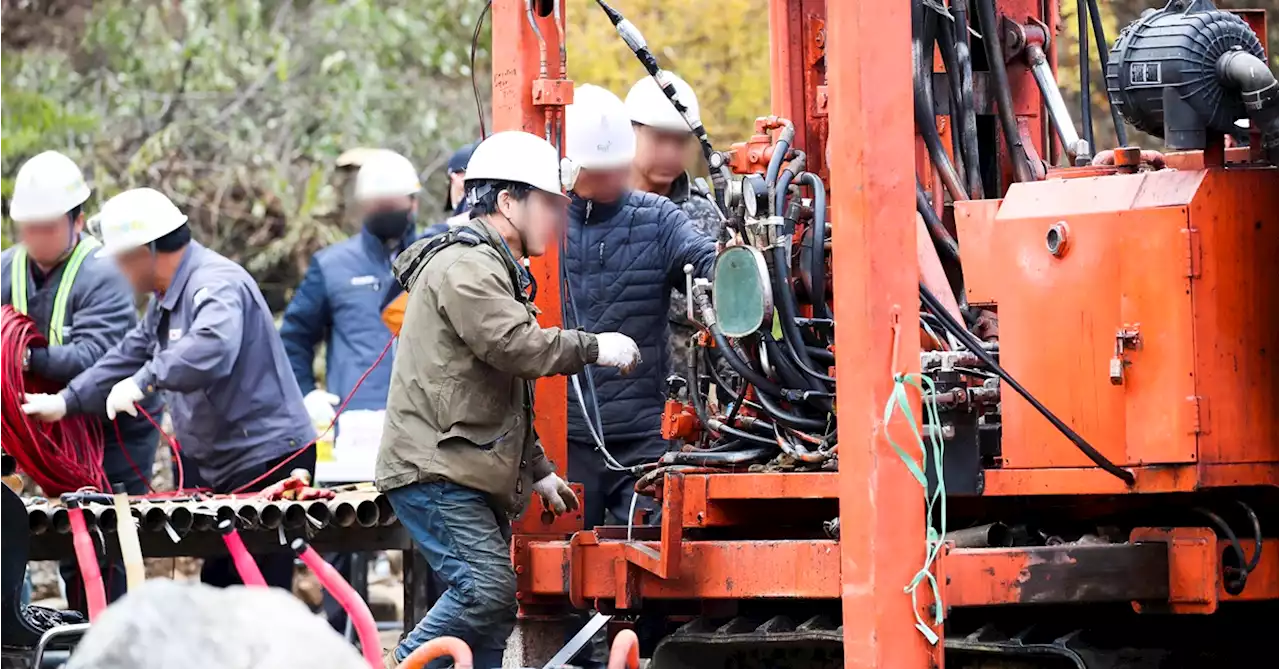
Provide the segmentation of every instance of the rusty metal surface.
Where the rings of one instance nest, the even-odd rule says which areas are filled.
[[[1138,600],[1164,600],[1169,594],[1169,556],[1163,544],[1082,544],[1034,547],[986,549],[952,549],[944,559],[946,582],[944,601],[948,607],[968,607],[1025,604],[1123,602]]]

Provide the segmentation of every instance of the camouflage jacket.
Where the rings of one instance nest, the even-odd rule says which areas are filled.
[[[674,182],[666,195],[684,211],[698,230],[713,239],[718,239],[723,223],[716,207],[708,197],[708,193],[697,186],[686,172]],[[697,332],[697,328],[688,321],[686,313],[686,298],[682,291],[672,290],[670,317],[671,328],[670,350],[672,363],[672,373],[683,375],[685,363],[684,353],[690,337]]]

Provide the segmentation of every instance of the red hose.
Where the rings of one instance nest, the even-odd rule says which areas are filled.
[[[218,527],[242,582],[245,586],[266,588],[267,584],[256,562],[245,546],[234,526],[234,522],[228,518],[219,522]]]
[[[68,507],[68,516],[73,537],[74,551],[86,595],[89,618],[91,622],[95,620],[103,609],[107,606],[104,586],[93,541],[89,533],[82,509],[75,505]]]
[[[640,658],[639,653],[639,642],[636,633],[629,629],[623,629],[617,633],[611,646],[607,669],[639,669]]]
[[[382,669],[383,665],[380,640],[375,619],[367,605],[344,578],[311,547],[302,538],[296,538],[291,545],[294,551],[316,575],[321,584],[339,603],[352,621],[358,637],[364,658],[372,669]]]
[[[68,416],[59,421],[47,423],[25,415],[21,408],[25,401],[25,394],[57,392],[60,386],[22,371],[22,360],[27,349],[47,346],[47,341],[30,318],[6,305],[0,311],[0,368],[2,372],[0,382],[0,436],[6,452],[14,457],[19,469],[33,479],[49,497],[89,487],[110,491],[110,485],[102,468],[103,438],[100,422],[93,416]]]
[[[460,639],[446,636],[433,639],[415,649],[412,653],[397,665],[397,669],[422,669],[432,660],[447,656],[453,659],[453,669],[474,669],[472,653],[468,645]]]

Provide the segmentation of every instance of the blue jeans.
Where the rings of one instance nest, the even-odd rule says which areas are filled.
[[[443,636],[459,637],[472,647],[476,669],[501,668],[503,650],[517,619],[516,582],[509,551],[511,528],[505,512],[492,505],[488,496],[476,490],[448,482],[428,482],[394,489],[386,493],[400,523],[406,528],[431,567],[448,584],[448,589],[395,650],[396,660],[401,661],[415,649],[432,639]],[[449,666],[448,662],[435,661],[430,667]]]

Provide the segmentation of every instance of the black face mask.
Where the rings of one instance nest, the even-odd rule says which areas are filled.
[[[413,215],[411,210],[404,210],[380,212],[366,217],[364,224],[371,234],[385,241],[400,239],[413,223]]]

